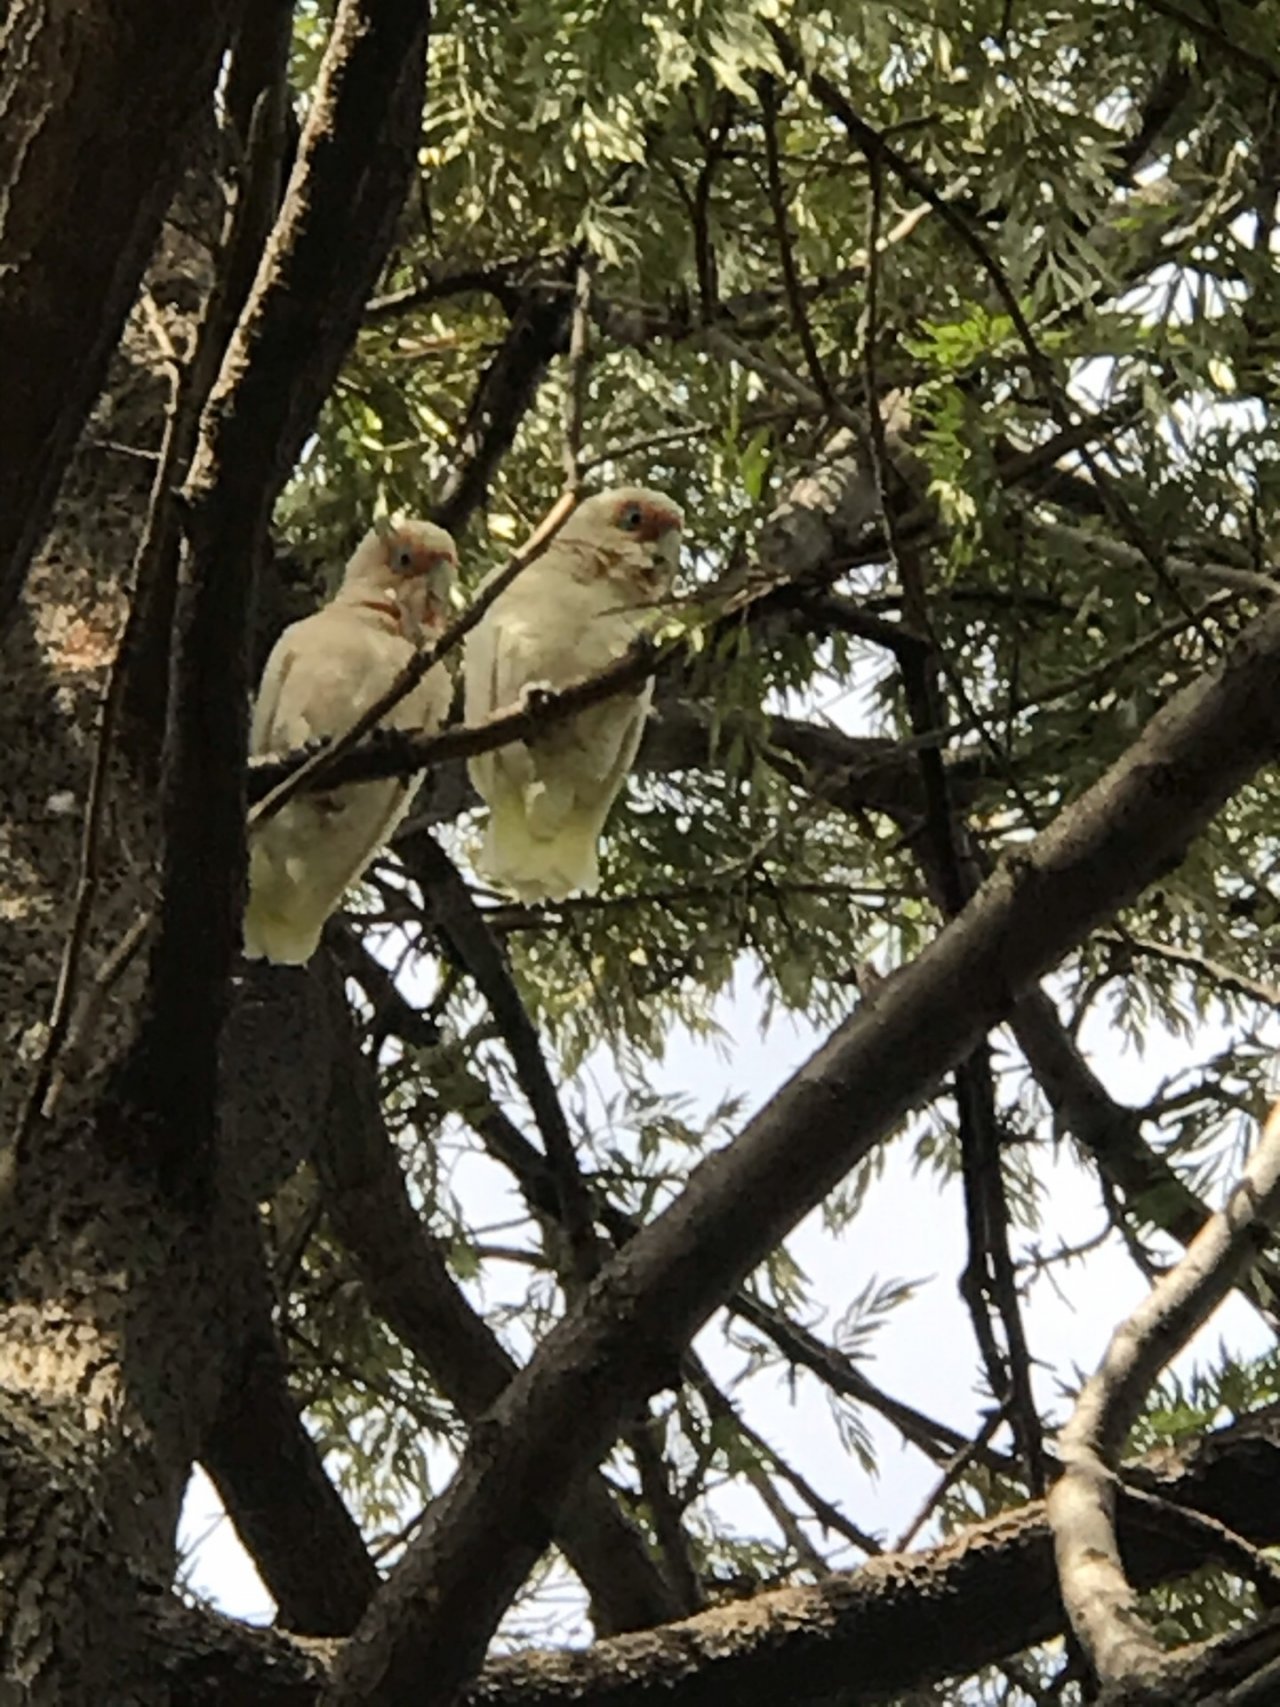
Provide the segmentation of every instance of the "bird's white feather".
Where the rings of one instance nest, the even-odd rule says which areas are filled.
[[[652,694],[651,681],[636,692],[616,697],[551,726],[532,743],[514,742],[471,759],[469,772],[491,811],[477,865],[492,880],[523,899],[560,899],[576,891],[594,892],[598,885],[597,847],[604,823],[636,756]],[[616,573],[600,573],[597,554],[614,548],[605,531],[585,525],[535,560],[495,602],[469,638],[464,667],[467,723],[473,724],[520,703],[532,688],[558,688],[602,669],[624,653],[651,620],[651,604],[627,584],[628,562]],[[591,503],[622,502],[623,494],[607,494]],[[618,542],[617,557],[625,560],[627,541]]]
[[[245,956],[290,964],[304,964],[317,949],[325,922],[391,835],[411,805],[420,777],[350,784],[332,791],[298,795],[253,833],[250,848],[249,895],[244,924]],[[295,751],[316,739],[338,736],[389,687],[415,652],[412,643],[390,623],[384,607],[351,595],[351,568],[343,596],[284,631],[268,659],[251,723],[251,752],[256,757]],[[452,690],[446,670],[438,664],[385,716],[382,727],[435,730],[447,712]]]

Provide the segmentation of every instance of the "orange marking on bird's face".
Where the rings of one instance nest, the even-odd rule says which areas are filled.
[[[452,568],[456,567],[456,560],[452,552],[441,547],[427,545],[410,536],[392,536],[387,545],[387,558],[390,566],[399,574],[410,577],[425,577],[435,569],[445,566]]]
[[[627,499],[619,502],[613,518],[613,526],[629,536],[645,543],[655,542],[666,533],[681,526],[681,515],[669,506],[645,500]]]

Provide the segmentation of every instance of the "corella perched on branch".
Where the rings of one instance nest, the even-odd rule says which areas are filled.
[[[368,532],[347,564],[340,590],[324,608],[284,630],[266,664],[252,723],[251,754],[257,758],[293,751],[316,739],[338,736],[391,685],[418,647],[437,638],[446,624],[456,571],[456,549],[449,533],[430,523],[406,520],[381,522]],[[325,921],[389,838],[409,807],[419,778],[366,782],[297,796],[251,832],[249,894],[244,923],[245,956],[289,964],[304,964],[316,950]],[[385,717],[385,726],[432,731],[444,720],[452,693],[444,664],[435,666]]]
[[[620,488],[584,500],[548,548],[497,599],[469,637],[465,657],[466,721],[471,725],[516,706],[538,689],[554,689],[598,671],[620,657],[651,622],[655,606],[668,590],[677,568],[683,518],[680,508],[666,495],[640,488]],[[470,777],[491,811],[477,869],[523,900],[562,899],[576,890],[592,893],[598,886],[597,843],[609,810],[636,756],[653,691],[652,678],[635,693],[617,696],[550,728],[530,742],[514,742],[471,759]]]

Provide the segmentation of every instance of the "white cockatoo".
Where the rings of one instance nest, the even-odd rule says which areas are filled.
[[[524,569],[488,610],[467,640],[464,669],[466,720],[470,726],[520,704],[531,690],[554,689],[598,671],[622,655],[652,620],[655,605],[669,589],[678,564],[683,516],[676,502],[662,494],[641,488],[620,488],[585,499],[543,553]],[[550,726],[531,743],[515,742],[471,758],[469,772],[490,813],[477,869],[522,900],[562,899],[575,891],[594,892],[598,885],[597,845],[607,814],[635,758],[652,697],[652,678],[637,692],[617,696]]]
[[[252,720],[250,750],[253,756],[282,755],[319,738],[339,736],[389,687],[420,646],[437,640],[448,620],[457,554],[451,535],[431,523],[405,520],[381,522],[367,533],[346,566],[340,588],[328,605],[284,630],[267,660]],[[251,833],[248,901],[244,921],[244,951],[247,958],[302,965],[315,953],[325,922],[408,811],[419,777],[353,783],[323,792],[301,793]],[[387,713],[380,727],[435,731],[447,713],[452,693],[449,674],[441,662]]]

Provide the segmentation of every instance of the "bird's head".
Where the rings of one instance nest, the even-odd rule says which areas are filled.
[[[420,520],[391,518],[379,521],[365,536],[346,567],[342,590],[343,600],[364,606],[416,645],[436,641],[447,625],[457,566],[457,551],[450,533],[436,525]]]
[[[585,498],[562,528],[558,542],[571,548],[570,557],[580,580],[606,578],[627,604],[646,604],[654,601],[669,591],[678,568],[683,521],[680,505],[662,493],[638,487],[624,487]]]

